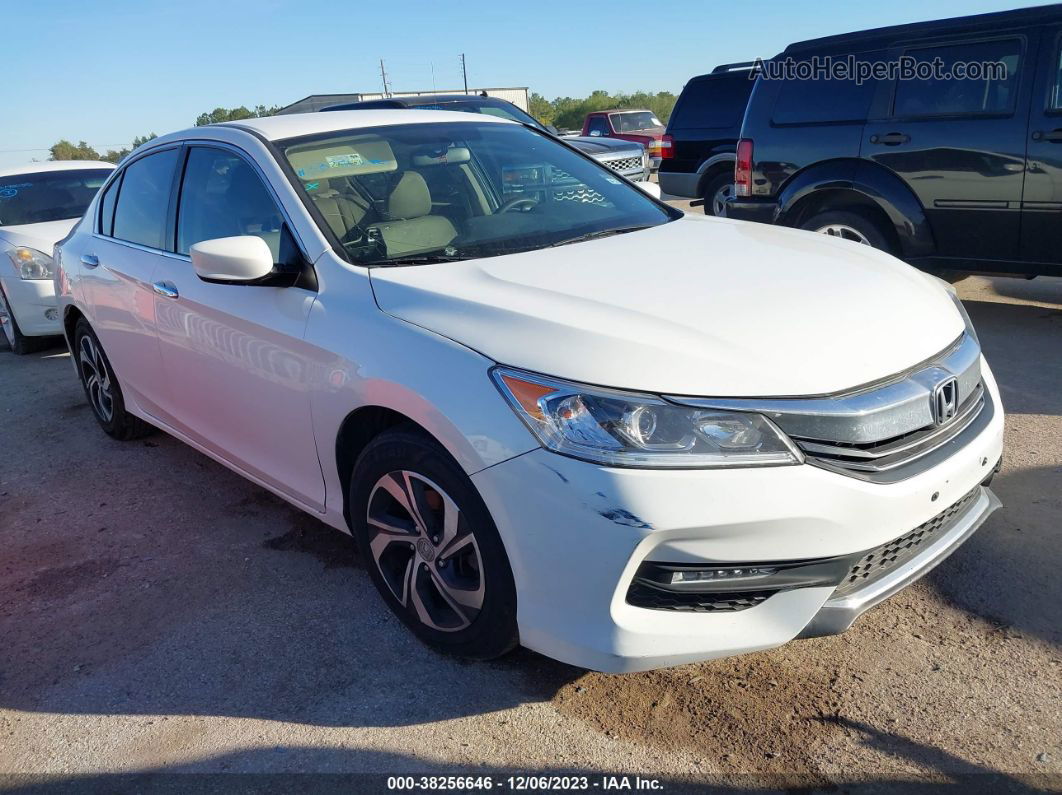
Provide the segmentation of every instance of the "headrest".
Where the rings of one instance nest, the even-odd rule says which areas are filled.
[[[425,180],[419,173],[412,171],[406,171],[390,195],[388,202],[388,212],[393,219],[411,219],[428,215],[431,211],[431,196]]]

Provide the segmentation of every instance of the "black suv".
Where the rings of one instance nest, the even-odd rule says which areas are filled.
[[[661,161],[658,176],[662,191],[673,195],[703,200],[705,214],[724,215],[733,180],[736,142],[739,136],[742,119],[754,82],[753,63],[719,65],[710,73],[692,78],[684,87],[671,114],[661,145]]]
[[[879,29],[794,44],[764,66],[748,104],[737,153],[734,195],[727,207],[729,217],[779,224],[842,236],[886,250],[925,270],[950,273],[967,271],[1062,276],[1062,4]],[[855,72],[880,69],[876,79],[824,79],[806,67],[847,61]],[[922,71],[922,75],[896,74],[895,65]],[[957,79],[957,67],[972,76],[971,63],[979,76]]]

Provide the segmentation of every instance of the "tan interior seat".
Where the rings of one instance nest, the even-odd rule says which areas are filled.
[[[431,215],[432,205],[431,194],[423,177],[416,171],[405,171],[388,199],[388,212],[393,220],[374,224],[373,227],[379,230],[389,257],[411,255],[438,250],[449,244],[458,234],[450,220],[443,216]]]
[[[345,240],[349,231],[357,225],[367,212],[367,208],[358,202],[348,193],[341,192],[335,188],[329,180],[322,179],[317,190],[312,195],[315,204],[334,233],[341,241]]]

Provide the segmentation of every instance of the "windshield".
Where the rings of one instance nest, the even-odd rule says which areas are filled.
[[[663,126],[662,122],[652,113],[648,111],[629,112],[612,114],[610,116],[614,131],[622,133],[648,129]]]
[[[411,124],[338,132],[278,144],[325,223],[353,262],[369,265],[406,264],[503,255],[660,225],[681,215],[657,203],[621,177],[544,134],[512,124],[471,121],[467,123]]]
[[[111,173],[111,169],[84,169],[79,170],[51,171],[0,177],[0,226],[30,224],[81,217],[96,193]]]

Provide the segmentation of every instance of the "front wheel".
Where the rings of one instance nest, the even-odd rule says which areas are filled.
[[[801,225],[802,229],[844,239],[892,253],[892,247],[886,234],[877,223],[857,212],[832,210],[816,214]]]
[[[16,355],[24,355],[39,349],[43,343],[41,339],[27,336],[23,334],[11,309],[1,286],[0,288],[0,326],[11,349]]]
[[[516,594],[510,565],[495,524],[470,479],[436,442],[411,425],[384,432],[366,447],[355,466],[349,491],[354,537],[373,581],[388,606],[419,639],[436,650],[471,659],[493,659],[517,646]]]

